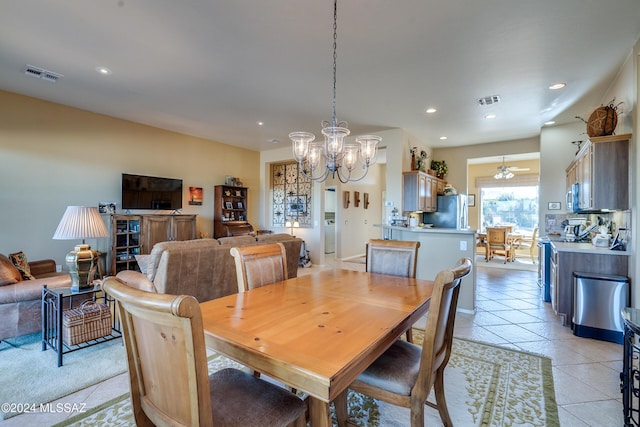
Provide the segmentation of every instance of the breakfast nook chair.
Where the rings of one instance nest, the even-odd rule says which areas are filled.
[[[306,426],[305,403],[291,392],[236,369],[227,368],[209,375],[200,307],[194,296],[151,293],[130,287],[116,277],[108,277],[104,282],[103,289],[116,300],[123,329],[123,337],[127,354],[132,406],[135,420],[137,426],[278,426]]]
[[[424,404],[437,408],[444,426],[453,426],[446,404],[444,386],[444,374],[451,352],[454,325],[461,280],[470,273],[472,266],[471,260],[463,257],[454,268],[440,271],[436,277],[422,347],[399,339],[384,353],[377,359],[348,387],[352,390],[395,405],[410,408],[410,426],[415,427],[424,427]],[[339,427],[346,426],[348,416],[347,407],[347,388],[336,399],[334,403]],[[436,405],[426,401],[432,388],[434,389]]]
[[[513,260],[513,253],[511,244],[509,239],[510,227],[486,227],[485,252],[485,258],[487,262],[492,259],[494,254],[500,255],[504,256],[504,263],[506,263]]]
[[[366,271],[371,273],[384,274],[404,277],[415,278],[417,265],[416,263],[418,250],[420,243],[416,241],[382,240],[377,239],[371,239],[367,245],[366,258]],[[409,328],[406,333],[407,341],[413,342],[412,328]]]
[[[272,244],[243,246],[239,247],[231,247],[230,252],[235,260],[238,289],[240,293],[244,292],[248,290],[288,279],[286,252],[284,245],[281,243],[274,243]]]

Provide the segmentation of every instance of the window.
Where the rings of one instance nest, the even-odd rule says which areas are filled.
[[[538,222],[538,185],[533,186],[493,187],[481,188],[481,210],[482,232],[488,227],[503,224],[512,224],[516,226],[515,229],[526,233],[532,233],[534,228]]]

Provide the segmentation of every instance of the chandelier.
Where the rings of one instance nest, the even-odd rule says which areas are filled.
[[[336,177],[343,183],[360,180],[366,176],[369,166],[375,163],[378,144],[382,138],[374,135],[366,135],[355,137],[355,143],[346,143],[345,138],[351,133],[344,121],[338,122],[336,114],[336,83],[337,17],[337,0],[334,0],[333,41],[333,86],[332,121],[322,121],[322,133],[324,137],[324,143],[315,142],[315,135],[311,133],[302,131],[293,132],[288,135],[292,142],[294,156],[300,167],[300,171],[309,179],[321,182],[325,181],[329,176]],[[357,169],[361,169],[360,173],[352,177],[352,173]]]
[[[494,174],[494,178],[498,180],[501,179],[510,179],[514,177],[515,175],[511,172],[510,168],[505,165],[504,156],[503,158],[503,164],[499,166],[498,167],[498,173]]]

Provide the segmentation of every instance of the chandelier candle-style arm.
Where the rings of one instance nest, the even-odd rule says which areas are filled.
[[[357,136],[355,144],[345,142],[345,138],[351,133],[346,122],[338,122],[336,115],[337,25],[337,0],[334,1],[333,40],[333,82],[332,121],[322,121],[322,133],[324,137],[324,144],[315,141],[315,135],[308,132],[299,131],[290,133],[289,137],[292,142],[293,154],[300,167],[301,172],[309,179],[321,182],[326,180],[330,174],[333,178],[337,178],[343,183],[362,180],[366,175],[369,167],[376,162],[377,146],[381,138],[374,135]],[[352,177],[352,173],[356,168],[357,163],[362,166],[362,175]]]

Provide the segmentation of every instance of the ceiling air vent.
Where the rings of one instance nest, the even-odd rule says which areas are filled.
[[[23,67],[22,72],[27,75],[45,80],[52,82],[57,82],[64,75],[50,71],[37,67],[28,64]]]
[[[487,106],[495,104],[500,102],[500,96],[496,95],[492,95],[494,96],[490,96],[478,99],[477,101],[480,106]]]

